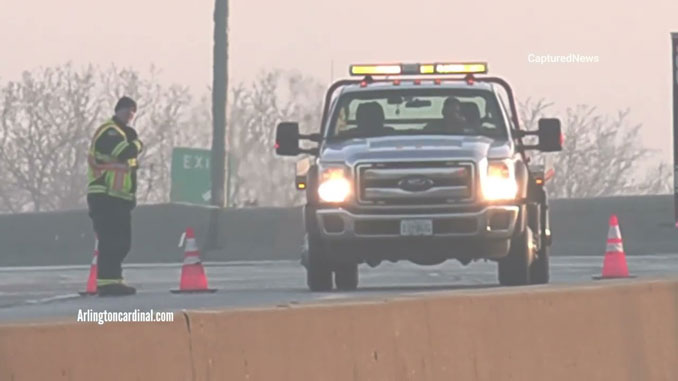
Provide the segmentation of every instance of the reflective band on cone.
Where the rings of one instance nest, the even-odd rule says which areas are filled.
[[[196,243],[195,238],[187,238],[186,241],[185,253],[197,253],[197,255],[199,255],[199,251]]]
[[[186,256],[183,263],[185,265],[193,265],[200,264],[201,262],[200,258],[196,256]]]
[[[606,252],[624,253],[623,243],[608,243],[607,245]]]

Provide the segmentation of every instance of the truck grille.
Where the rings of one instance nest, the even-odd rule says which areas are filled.
[[[474,177],[473,164],[469,162],[420,162],[418,163],[381,163],[361,164],[357,165],[357,188],[358,202],[362,204],[381,205],[443,205],[460,203],[473,201],[474,196]]]

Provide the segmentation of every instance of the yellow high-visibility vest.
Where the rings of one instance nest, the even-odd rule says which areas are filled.
[[[120,162],[117,157],[130,143],[127,142],[126,135],[122,129],[111,119],[98,128],[91,143],[88,156],[88,194],[104,194],[130,201],[135,201],[135,193],[133,187],[132,173],[137,168],[137,160],[134,158],[130,159],[125,162]],[[110,154],[102,153],[96,150],[97,141],[112,128],[124,138],[112,151]],[[141,150],[141,142],[134,141],[138,149]]]

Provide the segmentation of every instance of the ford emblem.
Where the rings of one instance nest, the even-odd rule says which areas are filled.
[[[434,185],[434,181],[424,176],[409,176],[404,178],[399,181],[398,186],[402,189],[411,192],[420,192],[425,191],[431,189]]]

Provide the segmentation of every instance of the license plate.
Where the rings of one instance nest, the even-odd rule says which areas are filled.
[[[433,227],[432,220],[402,220],[400,227],[400,232],[402,236],[429,236],[433,234]]]

